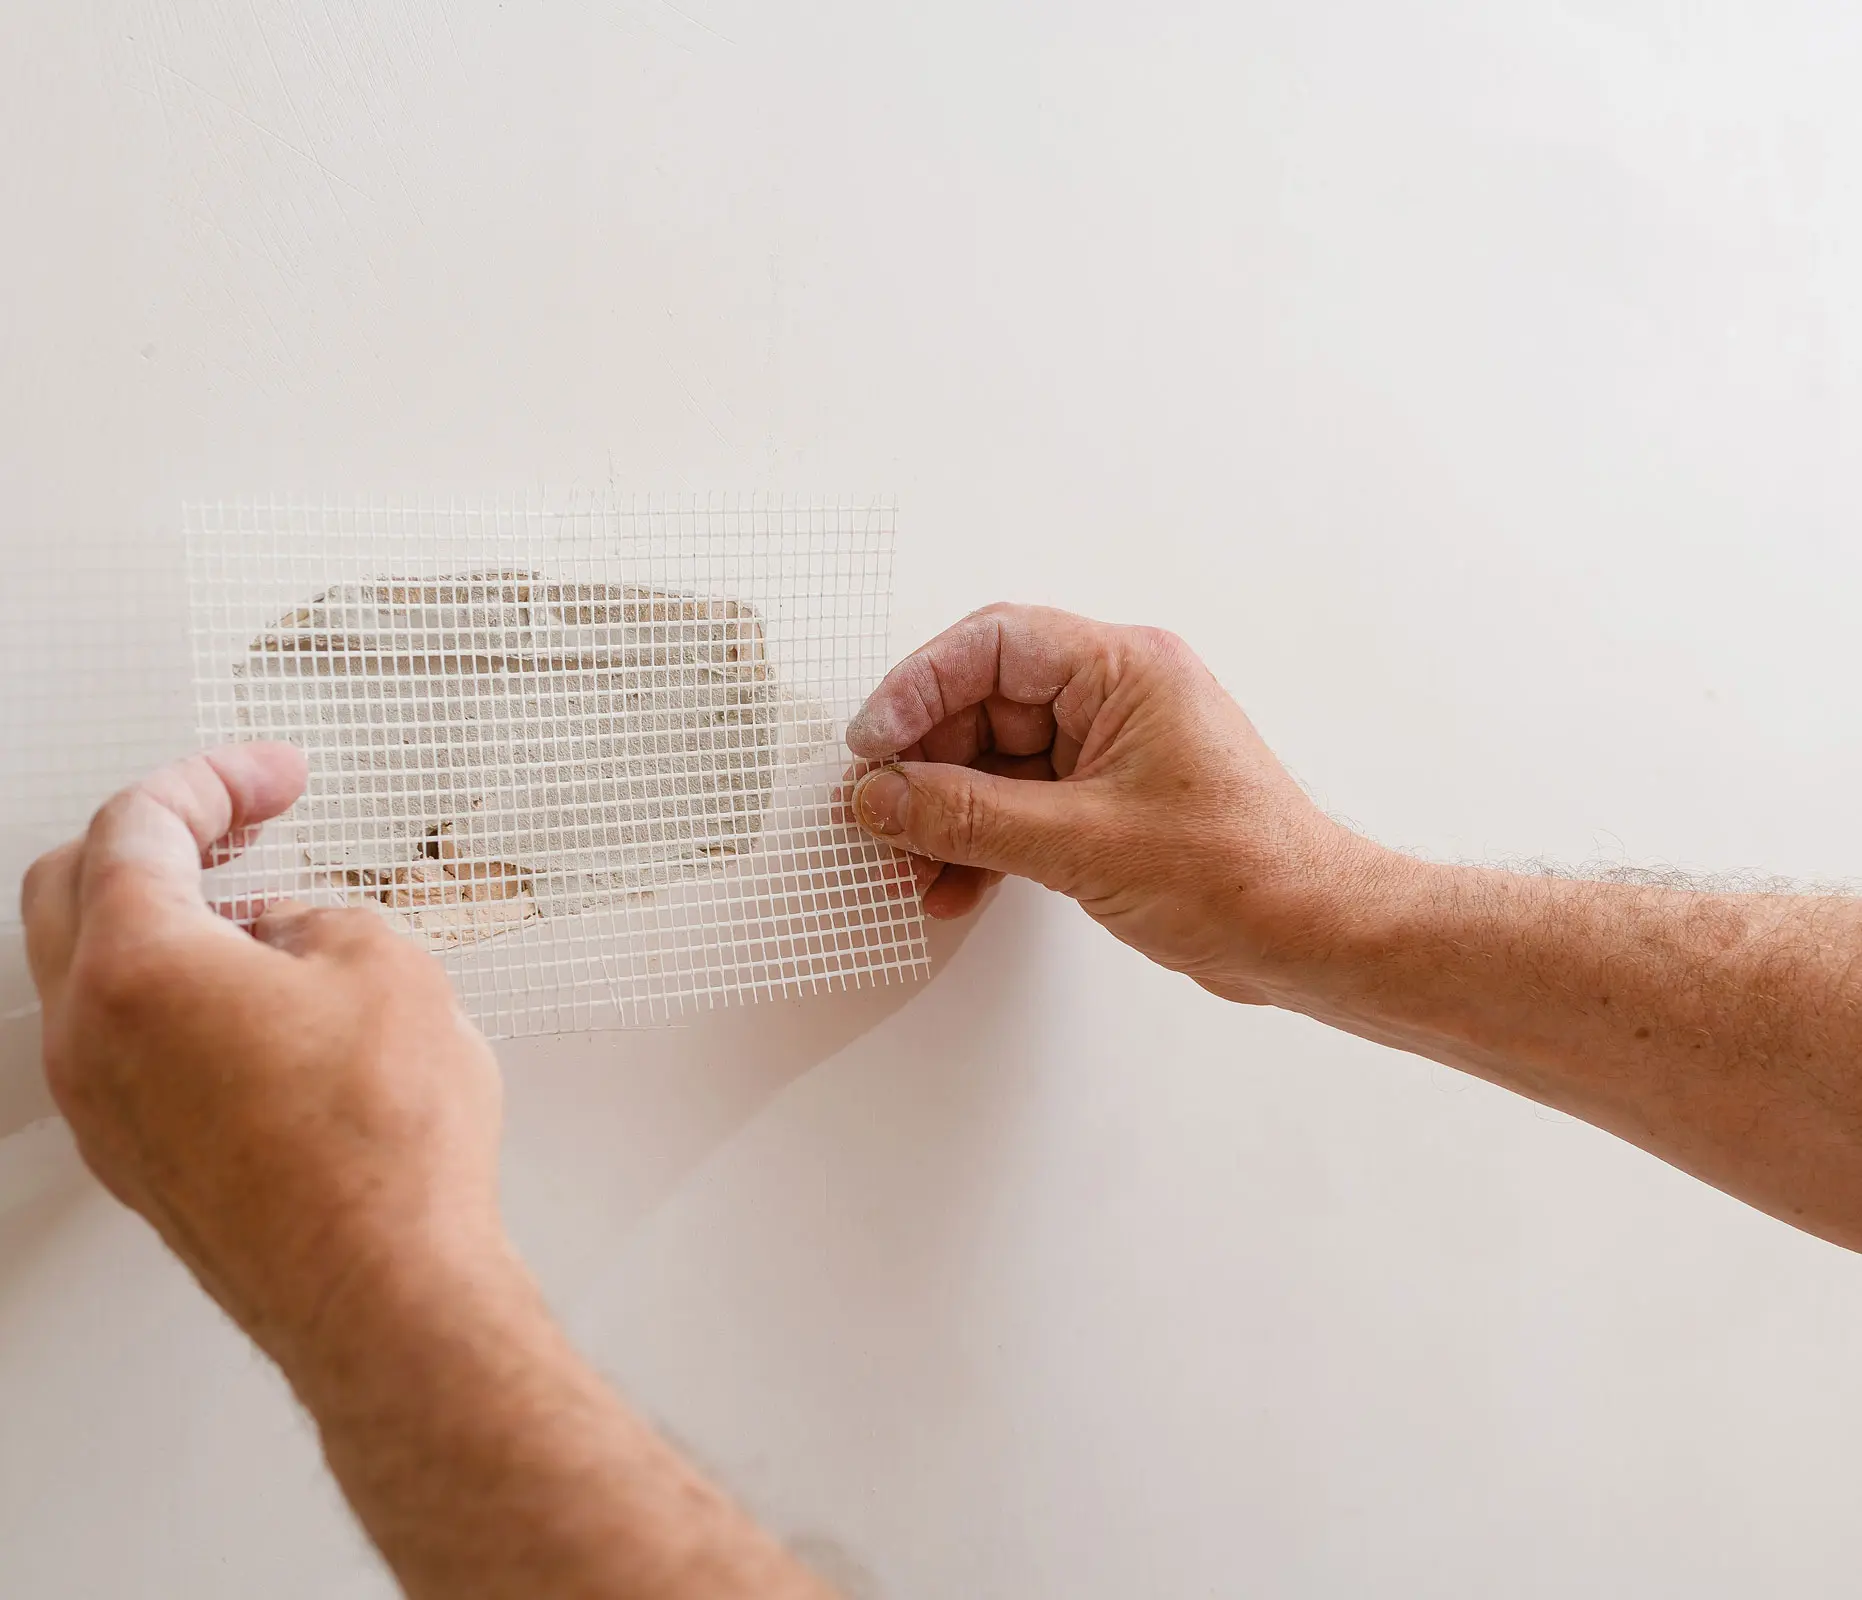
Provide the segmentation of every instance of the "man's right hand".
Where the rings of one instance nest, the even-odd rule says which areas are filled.
[[[1179,638],[1156,629],[1109,625],[1045,608],[996,605],[967,617],[894,667],[849,726],[847,743],[857,756],[890,763],[860,779],[852,794],[854,814],[871,832],[915,856],[926,912],[937,917],[962,916],[1003,873],[1027,877],[1071,896],[1121,940],[1227,998],[1260,1003],[1291,1002],[1364,878],[1400,860],[1322,815],[1267,747],[1241,709]]]
[[[1605,1128],[1793,1224],[1862,1250],[1862,902],[1853,897],[1708,894],[1426,863],[1377,846],[1323,817],[1266,748],[1247,719],[1179,639],[1155,630],[1107,626],[1055,611],[999,605],[965,619],[896,667],[848,728],[855,754],[896,764],[862,777],[851,798],[863,825],[915,855],[928,912],[962,915],[1001,872],[1024,875],[1071,895],[1123,941],[1228,998],[1282,1006],[1465,1070]]]

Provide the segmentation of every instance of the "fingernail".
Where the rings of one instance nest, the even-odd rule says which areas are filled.
[[[868,774],[857,783],[853,797],[856,815],[863,826],[880,835],[897,835],[905,830],[911,785],[896,769],[884,768]]]

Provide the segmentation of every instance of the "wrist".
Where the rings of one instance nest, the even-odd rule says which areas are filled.
[[[1378,1038],[1387,1027],[1404,1033],[1419,1021],[1419,1009],[1432,1014],[1453,997],[1435,994],[1450,968],[1462,973],[1458,983],[1477,982],[1496,958],[1505,929],[1529,911],[1511,897],[1523,886],[1529,894],[1535,882],[1491,869],[1431,862],[1364,841],[1365,848],[1354,855],[1350,872],[1333,884],[1324,940],[1315,946],[1315,958],[1302,974],[1301,992],[1293,1008],[1331,1024]]]
[[[582,1594],[811,1596],[824,1592],[641,1421],[575,1350],[544,1304],[536,1285],[501,1236],[395,1257],[388,1270],[357,1276],[316,1331],[286,1359],[287,1375],[318,1427],[326,1460],[366,1529],[411,1594]]]
[[[293,1322],[254,1333],[320,1423],[347,1412],[375,1412],[398,1395],[411,1399],[421,1383],[456,1361],[474,1359],[488,1340],[508,1347],[554,1331],[537,1289],[499,1226],[435,1222],[349,1248],[341,1265],[324,1281],[316,1299]]]
[[[1329,822],[1323,832],[1282,853],[1280,870],[1270,875],[1236,873],[1244,910],[1231,924],[1243,933],[1236,954],[1232,997],[1314,1014],[1325,1012],[1376,985],[1378,972],[1422,934],[1429,906],[1442,897],[1441,874],[1453,871],[1389,848]]]

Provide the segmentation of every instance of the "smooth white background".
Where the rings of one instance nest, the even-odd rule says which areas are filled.
[[[1832,0],[1118,4],[1103,0],[614,0],[6,3],[0,14],[0,533],[16,555],[74,532],[172,526],[184,496],[411,489],[896,491],[903,505],[896,644],[1001,596],[1170,625],[1192,639],[1323,803],[1387,841],[1462,859],[1543,856],[1861,877],[1862,675],[1853,618],[1862,583],[1862,16]],[[722,1480],[861,1597],[1847,1594],[1856,1588],[1862,1267],[1583,1127],[1408,1057],[1215,1001],[1119,949],[1068,906],[1011,886],[916,988],[726,1014],[677,1033],[561,1039],[508,1049],[510,1221],[582,1347]],[[379,1596],[389,1587],[322,1475],[314,1440],[277,1381],[151,1240],[82,1175],[34,1077],[32,1024],[8,1022],[0,1043],[0,1591],[10,1596]]]

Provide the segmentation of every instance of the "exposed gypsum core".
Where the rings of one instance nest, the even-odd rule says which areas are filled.
[[[241,720],[255,732],[294,738],[311,759],[311,787],[292,815],[311,866],[382,880],[417,859],[441,826],[461,860],[515,864],[544,910],[569,910],[619,889],[645,887],[715,857],[746,848],[763,826],[777,760],[778,706],[758,614],[743,603],[609,584],[550,582],[520,571],[417,580],[386,578],[334,587],[279,620],[253,642],[236,671]]]

